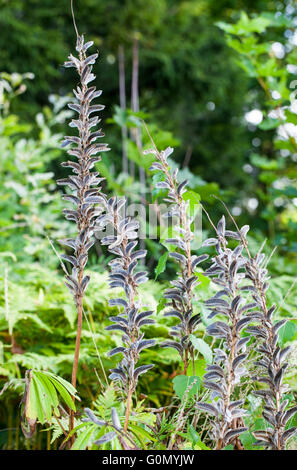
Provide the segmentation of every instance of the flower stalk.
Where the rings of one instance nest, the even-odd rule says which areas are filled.
[[[238,400],[236,394],[236,388],[240,386],[241,378],[248,372],[243,364],[247,358],[246,347],[250,337],[242,337],[241,332],[252,320],[248,312],[255,304],[247,304],[241,293],[240,285],[245,275],[242,271],[245,261],[242,255],[243,246],[240,242],[233,251],[228,246],[227,238],[241,239],[235,232],[228,231],[225,227],[225,220],[224,215],[218,223],[216,230],[217,237],[205,240],[203,246],[216,246],[217,255],[212,258],[213,264],[205,272],[220,289],[212,298],[206,301],[206,306],[211,309],[209,319],[213,318],[220,314],[226,321],[219,320],[207,326],[207,333],[215,338],[220,338],[223,342],[222,346],[214,350],[215,354],[214,363],[207,366],[207,372],[204,377],[204,386],[210,390],[212,403],[198,402],[196,407],[214,416],[212,424],[212,437],[216,444],[216,449],[220,450],[230,443],[237,449],[243,449],[238,436],[248,429],[242,425],[245,412],[241,407],[245,400]],[[244,233],[248,230],[247,225],[240,230]]]
[[[267,303],[266,293],[269,288],[269,279],[268,272],[265,266],[265,255],[261,252],[254,257],[249,256],[246,263],[246,279],[250,280],[252,285],[245,286],[247,290],[252,293],[253,299],[257,307],[254,317],[258,324],[254,326],[249,327],[248,330],[255,338],[257,342],[257,350],[259,356],[255,364],[259,369],[259,375],[255,376],[254,380],[261,384],[265,384],[267,388],[254,391],[254,394],[262,398],[264,402],[263,416],[268,423],[268,428],[253,433],[257,440],[256,445],[264,446],[265,449],[280,450],[285,450],[287,441],[297,433],[297,427],[291,427],[287,428],[287,424],[297,411],[297,406],[289,407],[289,402],[285,396],[289,392],[289,387],[283,382],[288,365],[286,359],[290,351],[290,347],[281,348],[279,344],[279,330],[286,322],[286,318],[273,323],[273,315],[278,307],[274,304],[270,308]],[[247,246],[246,237],[244,241]]]
[[[76,387],[83,314],[83,300],[90,278],[84,272],[88,259],[88,252],[94,243],[93,236],[96,218],[98,212],[95,206],[99,201],[100,188],[99,184],[103,180],[96,171],[90,171],[101,158],[97,153],[109,150],[106,144],[99,144],[95,141],[105,135],[99,130],[92,130],[100,121],[98,116],[90,116],[105,108],[101,105],[91,105],[92,101],[101,95],[101,90],[96,90],[96,86],[89,87],[89,83],[94,80],[95,76],[92,72],[92,67],[99,54],[87,56],[86,52],[93,42],[84,43],[84,36],[77,36],[76,50],[79,57],[69,56],[69,61],[65,62],[65,67],[74,67],[79,75],[80,83],[73,91],[76,100],[69,104],[69,108],[78,114],[78,118],[71,120],[69,126],[78,130],[78,136],[66,136],[61,147],[72,146],[67,152],[77,160],[62,163],[62,167],[71,168],[73,173],[67,178],[58,180],[57,184],[67,186],[73,194],[64,194],[62,198],[73,205],[75,209],[64,209],[63,212],[67,220],[75,222],[77,231],[76,237],[59,240],[62,244],[74,250],[72,255],[65,254],[61,257],[72,265],[71,273],[67,274],[65,283],[74,297],[77,311],[77,330],[71,384]],[[73,430],[74,415],[72,410],[70,414],[69,432]]]
[[[177,178],[178,170],[171,171],[167,160],[173,151],[170,147],[160,153],[155,146],[154,148],[144,152],[145,154],[149,153],[155,155],[156,161],[152,163],[150,170],[159,172],[163,177],[163,181],[159,181],[154,185],[159,189],[167,190],[167,196],[164,200],[170,204],[170,210],[162,216],[165,218],[176,218],[175,228],[177,232],[176,238],[168,238],[164,242],[175,247],[175,251],[170,251],[169,256],[175,260],[180,266],[180,271],[178,279],[171,282],[172,288],[167,289],[163,296],[170,301],[166,305],[172,309],[165,313],[165,316],[175,317],[179,319],[179,324],[172,327],[170,334],[176,340],[163,342],[160,346],[175,348],[179,353],[184,364],[183,373],[186,375],[191,357],[194,364],[194,349],[189,336],[193,334],[201,320],[199,314],[193,315],[193,302],[195,298],[194,289],[199,285],[199,281],[195,273],[196,267],[208,258],[208,255],[192,256],[191,245],[194,239],[194,234],[191,227],[195,217],[191,212],[189,200],[185,200],[183,196],[187,190],[187,179],[179,183]]]
[[[144,334],[141,330],[142,326],[153,324],[154,320],[150,318],[154,311],[141,311],[141,303],[138,290],[139,285],[148,280],[146,271],[137,271],[138,261],[146,257],[146,250],[137,249],[139,222],[131,217],[126,217],[125,212],[126,199],[113,197],[109,199],[102,197],[102,215],[97,219],[98,227],[112,230],[112,235],[108,235],[101,239],[101,243],[108,246],[108,251],[116,256],[109,264],[111,269],[110,278],[110,288],[121,288],[126,298],[117,298],[109,300],[109,305],[118,307],[119,314],[109,318],[114,323],[105,328],[109,331],[122,331],[122,346],[116,347],[108,353],[110,357],[120,353],[123,355],[123,359],[115,368],[111,369],[110,379],[120,383],[127,397],[124,430],[127,431],[132,404],[132,396],[137,386],[139,375],[145,373],[154,366],[153,364],[137,366],[141,351],[156,344],[154,339],[144,340]]]

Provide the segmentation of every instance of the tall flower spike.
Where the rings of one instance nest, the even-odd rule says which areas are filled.
[[[138,286],[148,280],[146,271],[135,272],[139,261],[146,256],[146,250],[137,250],[139,222],[135,219],[125,216],[126,198],[120,199],[113,197],[108,200],[103,198],[103,214],[96,220],[100,228],[111,227],[113,234],[102,238],[101,243],[108,246],[108,250],[117,257],[108,263],[111,267],[110,282],[110,288],[121,288],[124,292],[126,298],[117,298],[109,301],[110,306],[117,306],[120,310],[119,314],[109,318],[114,324],[107,327],[109,331],[118,330],[123,333],[122,339],[123,345],[115,348],[109,352],[109,357],[120,353],[124,356],[122,360],[111,372],[110,378],[120,382],[127,396],[127,402],[125,426],[125,432],[127,429],[132,397],[137,385],[139,375],[146,372],[154,366],[153,364],[137,366],[141,351],[155,344],[155,340],[146,340],[141,330],[141,326],[155,323],[150,317],[154,311],[142,311],[138,293]]]
[[[247,329],[256,339],[258,344],[257,349],[260,356],[256,362],[255,365],[260,367],[261,372],[258,377],[254,377],[255,381],[266,384],[268,388],[254,391],[254,394],[262,398],[264,402],[263,416],[268,423],[269,427],[264,430],[255,431],[253,435],[257,438],[256,444],[274,450],[284,450],[289,439],[297,433],[297,427],[287,428],[287,424],[297,411],[297,406],[289,407],[289,402],[284,395],[288,393],[288,386],[283,384],[283,379],[288,365],[286,358],[290,351],[290,347],[286,347],[282,349],[279,345],[279,329],[286,323],[285,319],[273,323],[273,314],[276,309],[276,304],[268,308],[266,294],[269,287],[269,279],[267,270],[265,266],[265,255],[259,252],[253,259],[250,255],[246,263],[246,278],[251,281],[251,285],[244,286],[246,290],[251,293],[258,310],[254,315],[254,320],[258,322],[258,326],[251,326]],[[246,233],[242,233],[244,241],[247,247]]]
[[[180,266],[180,274],[177,280],[171,282],[172,287],[165,291],[164,297],[170,301],[166,304],[172,308],[164,315],[179,318],[179,323],[171,328],[170,334],[175,338],[175,341],[166,341],[160,346],[175,348],[179,353],[184,364],[184,373],[186,374],[190,358],[193,354],[193,347],[189,337],[196,329],[201,320],[199,314],[193,315],[194,288],[199,284],[198,278],[195,274],[195,270],[197,266],[208,258],[208,255],[195,256],[191,254],[191,243],[194,238],[191,228],[194,218],[189,215],[189,201],[183,200],[183,195],[187,189],[187,180],[179,183],[177,177],[177,170],[171,173],[167,160],[168,156],[174,151],[170,147],[165,150],[160,152],[156,149],[143,152],[146,154],[150,153],[155,155],[157,161],[153,163],[149,170],[153,171],[157,171],[163,174],[164,180],[156,183],[156,188],[168,190],[168,194],[165,201],[170,203],[170,211],[163,215],[165,217],[176,217],[179,222],[177,228],[179,232],[175,238],[168,238],[165,242],[176,247],[176,251],[170,252],[169,256],[173,258]]]
[[[61,147],[71,146],[67,153],[76,158],[77,161],[69,161],[62,163],[62,167],[71,168],[74,173],[67,178],[58,180],[57,184],[68,186],[73,193],[63,195],[63,199],[73,204],[74,209],[64,209],[63,213],[67,219],[75,222],[77,229],[77,238],[69,238],[59,241],[64,245],[70,248],[74,251],[72,255],[65,255],[61,257],[72,265],[72,273],[66,275],[66,285],[71,292],[75,300],[78,316],[76,341],[72,375],[72,385],[76,386],[83,312],[83,299],[90,276],[84,276],[84,270],[88,260],[88,252],[93,244],[93,236],[96,218],[99,213],[94,206],[101,201],[99,184],[103,180],[97,172],[91,170],[96,162],[100,161],[101,157],[96,154],[100,152],[109,150],[106,144],[99,144],[95,141],[105,135],[99,130],[91,131],[99,122],[99,118],[95,116],[91,117],[92,114],[102,110],[105,106],[99,105],[91,105],[92,101],[101,95],[101,91],[96,90],[95,86],[89,87],[88,84],[96,78],[92,71],[92,66],[97,58],[98,54],[86,55],[87,50],[94,42],[84,43],[84,36],[78,36],[76,48],[78,54],[78,58],[70,54],[69,61],[65,63],[65,67],[75,67],[80,79],[80,85],[74,90],[75,102],[68,104],[69,108],[78,113],[78,117],[70,122],[69,127],[78,129],[78,136],[66,136]],[[70,431],[73,426],[73,413],[70,422]]]
[[[217,255],[212,258],[213,263],[205,273],[208,276],[213,277],[213,282],[221,288],[212,298],[206,301],[206,305],[211,311],[209,318],[213,318],[218,315],[225,317],[226,321],[216,321],[207,327],[207,333],[215,338],[220,338],[223,342],[223,346],[215,350],[214,364],[207,366],[207,372],[204,377],[205,381],[204,385],[211,391],[212,403],[198,402],[196,407],[214,416],[212,424],[212,437],[216,444],[216,449],[221,449],[231,443],[238,449],[243,448],[237,436],[248,429],[242,425],[245,412],[241,407],[245,400],[238,400],[236,396],[236,388],[247,371],[243,364],[247,357],[246,348],[249,337],[241,337],[241,332],[247,325],[253,321],[253,317],[246,313],[256,305],[246,303],[241,294],[240,285],[244,276],[243,267],[246,259],[242,256],[243,246],[240,242],[234,250],[228,249],[226,237],[235,238],[240,241],[240,237],[236,233],[225,230],[225,220],[224,215],[220,220],[217,227],[217,238],[211,238],[204,241],[203,246],[216,245]]]

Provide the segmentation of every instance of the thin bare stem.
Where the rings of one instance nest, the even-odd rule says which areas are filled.
[[[95,337],[94,332],[91,327],[88,319],[84,309],[83,310],[84,316],[87,323],[88,328],[91,334],[92,339],[100,365],[102,371],[107,385],[108,385],[108,379],[105,372],[102,361],[101,356],[98,349]]]
[[[127,399],[126,405],[125,420],[124,427],[124,431],[127,432],[129,420],[131,409],[132,398],[133,390],[131,389],[129,389]]]
[[[77,39],[79,36],[79,35],[75,19],[73,4],[73,0],[71,0],[71,11],[73,22],[74,27]]]
[[[120,103],[120,107],[124,112],[126,109],[126,96],[125,73],[125,56],[124,47],[121,45],[119,45],[118,50],[119,75],[119,87]],[[122,169],[123,173],[128,174],[129,172],[128,167],[127,144],[127,139],[128,133],[126,124],[121,127],[122,137]]]

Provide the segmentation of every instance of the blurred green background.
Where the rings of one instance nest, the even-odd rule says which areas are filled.
[[[153,180],[141,150],[151,145],[142,125],[144,119],[159,148],[176,147],[171,164],[180,167],[181,178],[188,178],[190,188],[199,194],[215,223],[225,209],[215,196],[223,200],[240,224],[251,225],[250,243],[254,253],[264,244],[264,252],[273,254],[269,264],[272,280],[271,299],[281,304],[278,315],[290,318],[290,327],[283,342],[297,340],[296,300],[297,150],[297,64],[296,1],[170,0],[76,0],[75,13],[79,31],[93,42],[100,55],[95,67],[97,87],[103,90],[101,101],[105,106],[102,116],[102,127],[111,151],[104,154],[98,169],[105,176],[104,191],[110,194],[126,195],[133,202],[162,200],[162,194],[153,189]],[[69,379],[74,348],[75,326],[75,309],[66,290],[53,245],[60,251],[56,241],[71,233],[73,228],[61,215],[63,205],[55,181],[64,174],[60,165],[66,155],[59,147],[63,134],[68,134],[67,121],[72,115],[67,106],[78,77],[62,65],[76,45],[69,0],[0,0],[0,267],[0,389],[10,383],[0,397],[0,448],[42,448],[44,436],[39,433],[33,443],[24,440],[19,431],[19,394],[23,389],[24,370],[35,367],[48,369]],[[97,242],[88,262],[92,278],[86,302],[90,323],[107,369],[111,364],[105,353],[117,340],[117,334],[107,336],[102,328],[109,315],[107,304],[108,290],[106,268],[109,257]],[[147,352],[157,366],[150,377],[141,380],[142,390],[156,406],[162,406],[173,393],[169,378],[177,367],[178,358],[174,351]],[[98,366],[90,330],[84,325],[78,389],[84,401],[93,400],[100,391],[93,368]],[[157,309],[157,323],[148,333],[163,339],[168,333],[168,321],[162,318],[162,290],[177,268],[169,262],[157,281],[151,281],[147,303]],[[153,280],[155,267],[165,248],[156,240],[147,240],[148,268]],[[197,306],[201,311],[208,286],[204,285]],[[203,220],[204,236],[212,232],[207,220]],[[291,385],[296,388],[296,377],[292,374]],[[125,80],[125,93],[118,90]]]

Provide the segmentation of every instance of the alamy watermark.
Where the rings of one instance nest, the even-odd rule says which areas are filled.
[[[173,465],[176,467],[182,467],[188,465],[193,465],[195,457],[195,453],[181,454],[172,454],[167,452],[165,453],[152,453],[154,454],[147,453],[144,458],[143,453],[132,456],[125,455],[125,456],[116,455],[116,453],[103,456],[101,462],[104,465],[118,465],[127,467],[132,468],[137,464],[158,465]]]

